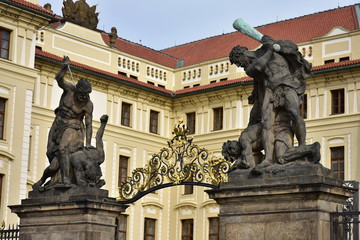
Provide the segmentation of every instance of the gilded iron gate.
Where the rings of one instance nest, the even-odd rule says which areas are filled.
[[[159,153],[154,154],[145,167],[133,169],[132,176],[122,182],[119,188],[119,192],[120,196],[118,201],[125,204],[134,202],[149,193],[162,188],[177,185],[195,185],[213,188],[218,188],[219,184],[227,181],[227,174],[231,166],[231,162],[223,158],[208,152],[208,150],[200,147],[193,143],[193,139],[187,136],[187,126],[181,120],[175,125],[173,133],[175,136],[167,142],[168,146],[161,149]]]

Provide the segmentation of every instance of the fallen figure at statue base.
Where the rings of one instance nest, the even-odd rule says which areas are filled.
[[[223,154],[225,158],[233,163],[229,171],[231,172],[237,169],[246,169],[253,168],[252,171],[253,174],[261,174],[264,172],[269,172],[276,173],[285,169],[283,165],[291,164],[295,161],[298,161],[312,163],[319,163],[320,159],[320,143],[316,142],[312,144],[303,146],[295,146],[290,148],[285,152],[283,158],[279,158],[283,160],[271,164],[267,162],[262,162],[256,165],[249,164],[243,159],[241,157],[240,149],[238,141],[230,141],[223,144]],[[264,156],[260,153],[256,153],[257,158]]]
[[[309,145],[293,146],[293,134],[291,128],[285,128],[282,123],[282,129],[276,134],[274,146],[275,150],[273,160],[272,162],[268,161],[263,161],[262,147],[261,138],[258,137],[262,129],[261,123],[258,123],[247,126],[241,134],[238,141],[231,141],[229,140],[222,145],[222,153],[225,159],[233,163],[229,172],[239,169],[247,169],[252,168],[252,173],[257,175],[261,174],[265,171],[271,171],[276,173],[276,168],[282,169],[278,165],[284,165],[296,161],[305,161],[311,163],[319,163],[321,157],[320,152],[320,144],[317,142]]]
[[[105,158],[104,148],[102,139],[104,132],[108,119],[108,115],[103,115],[100,119],[101,123],[100,127],[97,132],[96,137],[96,148],[88,148],[84,147],[81,149],[71,154],[70,159],[71,162],[72,182],[71,184],[65,184],[58,182],[52,184],[51,179],[47,182],[45,181],[49,178],[53,178],[61,170],[58,163],[56,169],[52,169],[53,167],[52,165],[48,166],[44,171],[43,175],[39,181],[33,185],[33,190],[36,190],[40,192],[55,188],[69,188],[77,186],[87,186],[100,188],[105,185],[105,180],[101,179],[102,175],[101,169],[100,165],[104,162]]]

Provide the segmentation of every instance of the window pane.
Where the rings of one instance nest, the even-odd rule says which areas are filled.
[[[4,129],[5,113],[5,107],[6,99],[2,98],[0,98],[0,139],[4,139],[3,137],[4,133]]]
[[[1,58],[8,58],[8,51],[3,49],[1,51]]]
[[[336,174],[339,179],[344,180],[345,159],[344,158],[344,147],[342,146],[340,147],[334,147],[330,148],[331,154],[330,153],[331,159],[331,170]]]
[[[304,94],[303,99],[303,101],[300,106],[300,114],[304,120],[305,119],[307,118],[307,94]]]
[[[127,217],[129,216],[122,214],[120,214],[117,219],[117,235],[115,239],[116,240],[126,240],[127,222]]]
[[[0,29],[1,40],[1,44],[0,57],[3,58],[8,59],[9,53],[9,47],[10,31],[4,29]]]
[[[338,162],[339,166],[339,170],[342,171],[344,171],[344,161],[343,160],[339,160]]]
[[[221,130],[223,127],[223,108],[221,107],[219,108],[214,108],[213,110],[214,116],[214,120],[213,118],[214,124],[213,129],[216,130]]]
[[[119,158],[119,168],[118,172],[119,176],[118,182],[118,186],[120,186],[123,181],[126,180],[128,172],[128,165],[129,157],[124,156],[120,155]]]
[[[212,217],[214,218],[209,218],[209,239],[212,240],[219,240],[219,218],[217,217]]]
[[[193,238],[193,228],[194,226],[193,219],[186,219],[181,221],[182,227],[182,236],[181,234],[182,239],[192,240]]]
[[[2,49],[6,49],[7,50],[9,46],[9,42],[5,40],[3,40],[1,44]]]
[[[344,103],[345,105],[344,93],[344,89],[338,89],[336,90],[331,90],[331,95],[332,99],[331,101],[332,105],[331,110],[332,108],[332,114],[339,114],[344,113],[344,108],[345,110]]]
[[[144,223],[144,239],[147,240],[151,239],[155,239],[155,235],[156,229],[155,231],[156,224],[156,220],[154,219],[145,218]]]
[[[4,112],[5,108],[5,99],[1,99],[0,97],[0,112]]]
[[[119,235],[119,239],[122,240],[126,240],[126,234],[124,233],[120,233]]]
[[[10,35],[10,32],[6,30],[2,29],[4,30],[1,30],[2,34],[2,39],[4,39],[8,40]]]
[[[337,171],[338,169],[338,163],[336,162],[332,162],[332,167],[330,168],[334,171]]]
[[[193,113],[188,113],[186,114],[187,118],[188,134],[194,134],[195,132],[195,112],[191,112]]]
[[[130,104],[123,102],[122,105],[121,120],[121,124],[125,126],[130,126],[130,118],[131,114],[130,112],[131,108],[131,104]]]
[[[159,113],[155,111],[151,110],[150,113],[150,127],[149,131],[152,133],[158,133],[158,115]]]

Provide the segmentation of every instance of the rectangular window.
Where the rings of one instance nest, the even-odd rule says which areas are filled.
[[[144,240],[155,240],[156,224],[156,220],[154,219],[149,218],[145,218],[144,225]]]
[[[209,218],[209,240],[219,240],[219,218],[217,217],[212,217],[214,218]]]
[[[123,214],[120,214],[117,219],[117,223],[116,224],[117,228],[116,237],[115,235],[115,240],[126,240],[127,230],[127,220],[128,216]]]
[[[2,98],[0,98],[0,139],[4,140],[4,129],[5,117],[5,113],[6,99]]]
[[[338,89],[336,90],[331,90],[331,100],[332,106],[331,104],[332,110],[331,112],[333,115],[338,114],[344,113],[344,105],[345,101],[344,96],[344,89]]]
[[[3,187],[3,183],[4,175],[2,174],[0,174],[0,205],[1,207],[2,197]]]
[[[192,113],[186,113],[187,120],[188,134],[195,134],[195,112],[190,112]]]
[[[338,179],[344,180],[344,147],[342,146],[340,147],[334,147],[330,148],[331,154],[331,170],[336,174]]]
[[[214,108],[213,111],[214,117],[213,126],[213,130],[221,130],[223,127],[223,107],[218,107],[220,108]]]
[[[187,219],[185,220],[181,220],[182,225],[182,229],[181,240],[193,240],[193,234],[194,224],[193,219]]]
[[[124,72],[118,71],[118,74],[124,76],[128,77],[126,76],[128,75]]]
[[[118,186],[120,186],[123,181],[126,180],[128,173],[128,171],[129,157],[120,155],[119,158],[119,171]]]
[[[121,120],[121,125],[128,126],[128,127],[130,126],[130,122],[131,118],[130,119],[131,111],[131,104],[123,102],[122,103]]]
[[[328,59],[330,60],[326,60],[325,59],[324,64],[334,63],[335,61],[335,59]]]
[[[158,132],[158,122],[159,112],[152,110],[150,112],[150,127],[149,131],[152,133],[153,133],[157,134]]]
[[[193,194],[193,192],[194,186],[192,185],[184,185],[184,194],[186,195]]]
[[[300,103],[300,115],[301,115],[303,119],[307,119],[307,94],[304,94],[303,97],[303,101],[301,105]]]
[[[0,36],[1,44],[0,53],[0,57],[5,59],[9,59],[9,54],[10,36],[10,31],[3,29],[0,28]]]

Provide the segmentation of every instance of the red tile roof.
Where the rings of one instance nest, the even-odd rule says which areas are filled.
[[[6,1],[0,0],[0,2],[12,2],[16,4],[18,4],[25,7],[35,10],[39,12],[44,13],[53,17],[56,15],[53,12],[46,9],[39,5],[35,4],[32,3],[24,0],[8,0]]]
[[[116,41],[115,46],[119,51],[135,56],[154,62],[168,67],[175,68],[179,59],[176,58],[168,55],[168,54],[160,52],[144,46],[126,40],[119,37]],[[102,33],[102,37],[105,43],[109,45],[109,38],[108,34],[104,33]]]
[[[359,29],[359,25],[355,10],[355,5],[335,9],[304,16],[287,20],[261,26],[257,27],[256,29],[265,35],[269,35],[278,40],[291,40],[296,43],[308,41],[314,38],[326,35],[329,32],[335,27],[340,26],[350,31]],[[188,66],[210,60],[226,57],[235,45],[241,45],[253,49],[260,45],[259,43],[237,31],[232,33],[216,36],[163,50],[162,52],[173,56],[179,59],[183,59],[185,66]]]
[[[351,60],[343,61],[339,62],[329,63],[326,64],[313,67],[311,70],[313,72],[329,69],[344,67],[349,66],[354,66],[360,64],[360,59],[355,59],[357,60]],[[360,69],[360,66],[358,66],[359,67]]]
[[[150,90],[156,90],[156,91],[170,95],[172,94],[172,91],[146,83],[139,81],[135,79],[124,76],[121,76],[117,74],[108,72],[83,64],[73,61],[71,61],[71,65],[86,70],[103,75],[110,77],[114,79],[122,81],[136,85],[140,87],[144,87]],[[58,62],[62,62],[63,58],[58,56],[41,50],[37,48],[36,47],[36,52],[35,52],[37,56],[40,56],[50,60],[54,60]]]
[[[253,79],[250,77],[246,76],[238,79],[228,80],[218,82],[205,85],[182,89],[175,92],[175,95],[182,95],[193,92],[197,92],[216,89],[216,88],[220,88],[224,86],[237,84],[240,83],[252,82]]]

